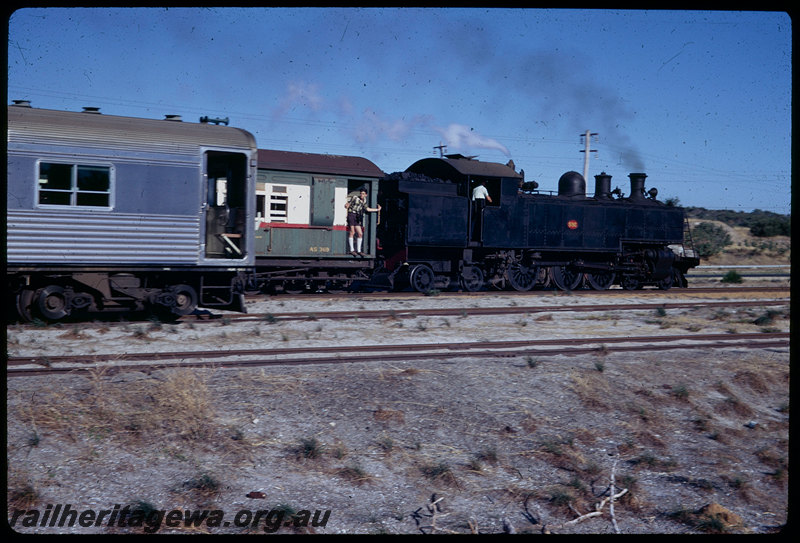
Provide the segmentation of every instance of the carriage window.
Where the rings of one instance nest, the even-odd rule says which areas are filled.
[[[40,163],[39,167],[38,188],[38,204],[43,205],[51,205],[81,207],[101,207],[106,208],[110,206],[111,183],[111,168],[106,166],[96,166],[69,164]]]

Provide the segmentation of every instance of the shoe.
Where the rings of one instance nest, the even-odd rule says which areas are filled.
[[[360,254],[355,251],[351,251],[350,254],[353,256],[357,256]]]
[[[358,255],[362,256],[360,257],[365,257],[366,255],[366,254],[362,252],[358,252]]]

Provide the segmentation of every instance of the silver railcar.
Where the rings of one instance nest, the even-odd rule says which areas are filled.
[[[254,136],[243,130],[207,122],[189,123],[171,116],[162,120],[111,116],[86,107],[82,113],[31,108],[27,102],[16,102],[8,107],[7,209],[7,258],[8,290],[13,308],[23,320],[57,320],[79,311],[150,310],[170,317],[191,313],[199,306],[244,311],[244,283],[254,264],[254,200],[257,150]]]

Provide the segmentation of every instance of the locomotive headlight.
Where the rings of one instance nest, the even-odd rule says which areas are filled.
[[[578,227],[579,226],[578,221],[573,219],[568,221],[567,224],[568,229],[572,230],[576,230]]]

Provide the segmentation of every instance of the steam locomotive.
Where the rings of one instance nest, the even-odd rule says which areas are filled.
[[[525,290],[550,286],[569,291],[585,286],[600,290],[619,284],[624,288],[686,286],[685,271],[699,263],[687,241],[688,226],[682,209],[657,201],[655,188],[644,192],[645,174],[630,174],[631,194],[625,198],[610,191],[610,175],[598,174],[594,196],[587,197],[584,177],[573,171],[560,177],[557,195],[542,191],[511,166],[455,155],[418,160],[405,171],[388,175],[366,158],[257,149],[253,135],[227,125],[227,120],[202,118],[200,123],[188,123],[173,115],[160,120],[108,116],[88,107],[82,112],[42,110],[20,101],[8,106],[7,258],[8,302],[17,319],[54,321],[83,312],[149,310],[169,319],[193,312],[198,307],[244,311],[244,293],[256,290],[270,292],[339,291],[361,287],[418,290],[458,287],[471,292],[485,288]],[[364,188],[368,194],[367,207],[380,210],[364,217],[362,252],[356,256],[348,248],[345,203]],[[474,204],[471,194],[477,183],[487,188],[486,208]]]
[[[379,230],[384,280],[393,285],[409,285],[418,292],[457,284],[470,292],[487,286],[522,291],[551,285],[562,290],[574,290],[584,286],[602,291],[617,283],[625,289],[637,289],[650,285],[663,289],[686,286],[685,272],[699,263],[692,249],[683,245],[688,226],[683,210],[656,200],[657,189],[645,190],[646,173],[630,173],[631,195],[623,198],[620,190],[610,191],[611,176],[605,173],[597,175],[594,195],[587,198],[585,178],[577,172],[566,172],[559,180],[557,194],[539,192],[537,182],[525,182],[523,173],[516,172],[510,164],[484,163],[458,154],[416,161],[405,172],[387,177],[381,184],[380,201],[387,212]],[[483,185],[488,193],[485,207],[476,205],[471,193],[477,185]]]

